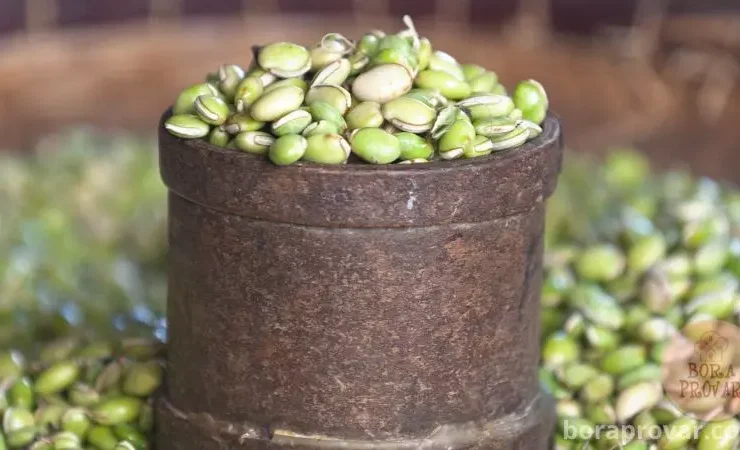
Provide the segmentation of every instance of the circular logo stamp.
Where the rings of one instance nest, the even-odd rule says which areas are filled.
[[[689,324],[668,343],[663,356],[662,371],[662,380],[666,395],[683,413],[702,421],[715,421],[728,419],[740,414],[740,328],[726,322],[711,320],[706,320]]]

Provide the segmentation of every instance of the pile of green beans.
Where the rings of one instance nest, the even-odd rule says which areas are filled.
[[[1,249],[6,258],[0,259],[0,411],[4,419],[0,432],[6,448],[85,448],[126,450],[151,447],[151,399],[163,375],[160,348],[167,327],[164,320],[165,190],[158,177],[154,142],[126,136],[103,134],[84,129],[53,136],[41,143],[32,157],[0,156]],[[618,150],[601,165],[573,154],[567,159],[557,192],[548,204],[544,285],[542,296],[542,385],[556,398],[559,419],[553,442],[555,450],[611,449],[642,450],[727,450],[737,443],[734,437],[719,442],[716,436],[731,436],[740,426],[737,419],[704,423],[681,413],[667,399],[659,383],[662,353],[671,335],[689,323],[705,319],[718,319],[737,324],[740,310],[740,190],[684,172],[654,174],[641,154]],[[655,440],[597,439],[582,442],[565,439],[563,425],[566,420],[582,432],[604,424],[627,424],[643,428],[658,424],[697,435],[699,439],[682,439],[678,432]],[[109,407],[121,413],[123,422],[105,418]],[[129,340],[125,336],[145,336],[145,341]]]
[[[164,125],[171,134],[185,139],[204,139],[215,146],[233,148],[252,154],[265,155],[276,165],[289,165],[300,161],[324,164],[342,164],[353,161],[375,164],[413,163],[483,156],[494,152],[518,148],[541,133],[548,106],[547,93],[536,80],[520,81],[510,97],[495,73],[477,65],[459,63],[447,53],[433,50],[431,42],[418,34],[410,18],[404,16],[406,29],[392,35],[375,29],[354,42],[337,33],[329,33],[310,48],[288,42],[272,43],[261,48],[252,64],[246,70],[235,64],[223,65],[203,82],[189,87],[178,96]]]
[[[57,450],[95,449],[100,450],[143,450],[151,448],[152,435],[154,428],[154,396],[162,384],[164,373],[162,356],[163,344],[148,339],[125,339],[115,343],[101,340],[87,342],[71,337],[53,341],[42,347],[30,358],[16,350],[0,351],[0,411],[2,418],[0,429],[0,449]]]
[[[706,178],[695,178],[686,173],[675,172],[660,176],[651,175],[646,161],[639,154],[623,151],[613,153],[600,168],[574,161],[566,167],[561,186],[549,206],[545,278],[542,296],[542,327],[541,382],[557,401],[558,428],[553,447],[557,450],[609,449],[642,450],[729,450],[737,447],[740,424],[736,418],[705,423],[681,412],[666,396],[661,381],[661,362],[670,339],[688,324],[717,320],[738,324],[740,307],[740,191]],[[567,439],[566,423],[582,437],[593,434],[597,426],[629,425],[642,430],[663,426],[682,433],[664,433],[656,439],[632,439],[625,433],[578,441]],[[727,400],[719,397],[709,407],[723,409]]]

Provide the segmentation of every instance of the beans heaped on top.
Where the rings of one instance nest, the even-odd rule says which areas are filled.
[[[202,139],[217,147],[231,148],[266,157],[279,166],[307,162],[323,164],[344,164],[350,159],[371,164],[412,163],[475,157],[518,148],[539,135],[549,106],[547,94],[541,84],[533,80],[519,81],[510,97],[495,73],[475,64],[461,64],[453,56],[434,48],[429,40],[419,35],[410,18],[404,15],[405,29],[393,35],[375,29],[353,41],[338,33],[329,33],[310,47],[288,42],[270,43],[259,50],[255,61],[246,69],[234,64],[225,64],[203,82],[184,89],[173,103],[173,115],[165,121],[165,129],[174,136],[185,139]],[[355,138],[357,130],[374,129]],[[412,143],[418,151],[407,150]]]

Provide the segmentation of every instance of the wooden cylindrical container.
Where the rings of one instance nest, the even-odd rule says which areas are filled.
[[[288,448],[363,449],[494,449],[545,450],[552,425],[552,404],[537,384],[539,309],[545,199],[554,191],[562,157],[560,126],[555,117],[547,118],[542,135],[519,150],[467,160],[409,165],[374,166],[363,164],[274,166],[265,158],[174,137],[159,128],[161,171],[169,190],[169,365],[166,396],[159,406],[158,445],[159,450]]]

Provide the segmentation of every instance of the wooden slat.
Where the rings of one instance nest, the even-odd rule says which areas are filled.
[[[242,9],[245,14],[255,14],[259,15],[266,14],[276,14],[280,12],[280,6],[277,0],[260,0],[256,1],[252,0],[246,2],[246,8]]]
[[[467,23],[469,20],[472,0],[457,0],[453,1],[445,0],[436,0],[434,3],[436,22],[439,26],[443,24],[458,23]],[[468,28],[463,29],[458,29],[457,31],[465,33]]]
[[[53,29],[57,26],[59,12],[57,0],[26,0],[26,13],[25,17],[26,21],[25,26],[27,32],[32,33]]]
[[[195,17],[227,16],[232,16],[241,12],[242,2],[241,0],[221,0],[215,1],[193,0],[183,0],[182,9],[182,14],[186,16]]]
[[[182,22],[182,0],[149,0],[149,11],[148,20],[149,26],[155,29],[165,24],[170,24]]]
[[[149,10],[149,0],[131,0],[114,2],[97,0],[56,0],[57,15],[58,17],[56,25],[62,28],[89,26],[99,26],[119,22],[137,19],[143,19],[147,17]]]
[[[471,8],[468,20],[472,25],[481,28],[490,28],[499,27],[505,23],[509,23],[515,17],[519,10],[519,0],[499,0],[495,1],[485,0],[471,0]]]
[[[0,34],[5,33],[17,32],[23,29],[25,25],[25,4],[24,0],[2,0],[0,3]]]
[[[407,14],[416,20],[417,20],[423,17],[434,16],[437,12],[437,8],[438,6],[436,2],[429,1],[425,2],[403,1],[394,1],[388,2],[388,6],[386,10],[389,15],[393,17],[401,17]]]
[[[544,44],[551,39],[552,29],[552,0],[520,0],[517,14],[507,28],[510,40],[519,46],[532,48],[540,46]]]
[[[649,60],[653,59],[660,46],[660,34],[662,29],[669,0],[640,0],[637,6],[631,29],[626,42],[629,56],[645,60]]]
[[[390,9],[390,0],[379,0],[375,1],[359,0],[351,0],[350,4],[352,5],[352,14],[356,21],[362,21],[363,18],[387,15]]]
[[[631,26],[638,0],[601,1],[585,0],[555,0],[552,4],[552,20],[554,28],[559,31],[566,31],[570,33],[581,35],[590,35],[595,33],[606,26]]]
[[[352,13],[352,3],[345,0],[277,0],[279,11],[288,14],[316,14],[343,15],[346,17]]]

